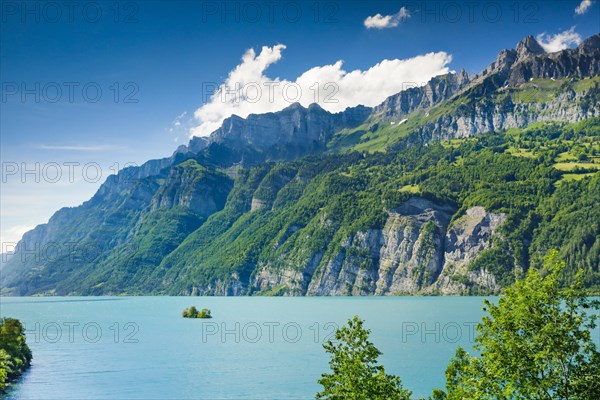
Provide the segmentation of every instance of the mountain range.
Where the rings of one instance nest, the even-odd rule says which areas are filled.
[[[168,157],[123,170],[109,177],[90,200],[77,207],[59,209],[49,221],[24,234],[15,253],[2,268],[0,284],[2,295],[108,295],[119,294],[220,295],[316,295],[497,294],[529,268],[541,266],[544,255],[555,247],[568,266],[565,282],[581,271],[590,290],[600,290],[600,53],[600,33],[583,41],[578,47],[547,54],[531,35],[511,49],[502,50],[491,64],[479,74],[460,72],[435,77],[423,86],[408,89],[389,97],[377,107],[358,106],[333,114],[314,103],[306,108],[296,103],[278,112],[229,117],[208,137],[195,137]]]

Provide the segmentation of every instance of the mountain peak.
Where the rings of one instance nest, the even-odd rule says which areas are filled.
[[[308,110],[311,111],[326,111],[317,103],[312,103],[308,106]]]
[[[600,50],[600,34],[596,34],[596,35],[591,36],[586,39],[579,45],[578,49],[582,52],[592,52],[596,50]]]
[[[282,110],[299,110],[297,109],[307,110],[298,102],[294,102]]]
[[[537,41],[533,36],[529,35],[517,44],[516,48],[517,54],[517,58],[520,60],[530,55],[537,55],[546,53],[541,45]]]

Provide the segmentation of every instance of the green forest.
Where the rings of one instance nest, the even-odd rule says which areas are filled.
[[[17,293],[4,286],[5,293],[74,295],[131,294],[161,294],[184,295],[214,294],[257,295],[305,295],[308,283],[338,257],[352,257],[352,262],[367,274],[376,271],[378,261],[362,248],[346,245],[358,233],[383,228],[389,215],[411,198],[424,199],[451,213],[450,225],[461,220],[468,209],[477,205],[490,213],[502,213],[506,219],[492,239],[492,247],[482,251],[463,274],[454,274],[450,279],[462,288],[460,294],[497,294],[500,290],[483,287],[466,275],[483,270],[492,273],[500,288],[509,286],[530,268],[541,266],[543,256],[555,248],[566,263],[561,282],[569,283],[577,271],[582,269],[585,286],[594,294],[600,293],[600,124],[598,117],[575,123],[539,123],[529,127],[459,139],[422,142],[409,135],[383,150],[360,151],[353,147],[288,162],[266,162],[251,168],[238,168],[233,178],[230,170],[202,166],[191,158],[160,175],[140,180],[113,201],[93,199],[84,205],[89,210],[77,217],[67,216],[76,210],[60,210],[65,224],[61,237],[67,242],[77,242],[76,253],[46,260],[41,267],[30,256],[19,269],[3,271],[19,289]],[[156,207],[157,200],[169,196],[196,196],[214,196],[206,200],[215,204],[214,213],[182,206]],[[263,288],[255,284],[262,267],[275,275],[284,270],[295,271],[303,278]],[[435,238],[443,238],[445,228],[432,223],[422,231],[431,237],[431,251],[435,251]],[[372,295],[375,283],[366,281],[351,293]],[[432,290],[414,294],[438,294]]]
[[[384,152],[362,153],[354,151],[305,159],[290,163],[271,163],[243,172],[230,194],[224,209],[212,216],[161,263],[156,275],[172,276],[176,291],[185,291],[193,285],[207,285],[215,279],[228,279],[232,273],[239,273],[243,279],[251,279],[256,264],[270,264],[275,266],[306,265],[306,259],[317,252],[336,253],[347,236],[353,232],[382,227],[387,217],[386,210],[394,209],[414,195],[454,207],[454,218],[460,217],[468,207],[483,206],[487,211],[507,213],[507,221],[502,227],[502,236],[492,249],[485,251],[470,267],[490,269],[503,286],[507,286],[531,266],[541,265],[543,255],[555,247],[567,264],[563,279],[567,283],[579,268],[585,271],[585,285],[598,294],[600,287],[599,261],[600,251],[600,173],[600,120],[591,119],[577,124],[541,124],[525,129],[449,141],[438,141],[426,144],[410,144],[407,139]],[[253,197],[261,200],[263,205],[258,211],[248,212]],[[478,287],[466,288],[470,294],[478,294]],[[319,222],[326,217],[330,223],[326,228]],[[152,279],[145,288],[150,291]]]
[[[19,320],[11,318],[0,318],[0,394],[4,391],[5,387],[12,381],[21,375],[22,372],[30,366],[32,358],[32,354],[26,342],[24,327]]]

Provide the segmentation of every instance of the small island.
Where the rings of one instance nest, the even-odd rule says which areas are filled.
[[[185,318],[201,318],[208,319],[212,318],[210,309],[204,308],[200,311],[194,306],[189,307],[191,308],[187,308],[183,310],[182,315]]]

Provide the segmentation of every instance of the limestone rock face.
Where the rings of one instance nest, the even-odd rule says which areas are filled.
[[[600,98],[593,90],[588,92],[581,92],[577,93],[570,91],[562,93],[546,103],[529,102],[516,104],[511,102],[500,104],[477,104],[467,111],[442,117],[434,122],[426,124],[419,128],[418,135],[420,141],[427,141],[437,139],[447,139],[469,137],[479,134],[513,128],[522,128],[538,122],[560,122],[573,123],[586,119],[600,116]]]
[[[427,200],[413,197],[398,209],[391,212],[382,233],[383,239],[379,253],[380,257],[378,276],[375,295],[415,293],[432,284],[439,274],[443,266],[441,252],[444,247],[444,233],[454,211],[451,207],[437,205]]]
[[[492,247],[492,239],[506,218],[504,214],[488,213],[481,207],[474,207],[467,210],[465,214],[450,224],[451,217],[455,211],[451,206],[437,204],[425,199],[416,197],[409,200],[396,210],[389,210],[388,218],[383,228],[357,232],[344,240],[338,251],[327,257],[317,253],[304,268],[273,268],[269,265],[263,265],[252,283],[253,289],[263,291],[278,287],[286,287],[286,295],[389,295],[427,293],[462,294],[467,290],[467,284],[473,284],[490,292],[496,292],[500,289],[493,275],[487,271],[470,271],[468,267],[482,251]],[[465,275],[463,282],[451,278],[455,274]]]
[[[529,35],[517,44],[516,51],[517,57],[517,61],[521,61],[530,56],[537,55],[545,54],[545,51],[541,45],[537,41],[533,36]]]
[[[505,214],[493,213],[487,213],[483,207],[474,207],[467,210],[465,215],[456,220],[449,228],[445,238],[444,267],[434,287],[444,294],[460,294],[465,290],[465,285],[451,278],[458,275],[467,276],[470,281],[493,292],[499,290],[493,275],[485,271],[469,271],[468,267],[482,251],[491,248],[492,243],[491,239],[505,220]]]
[[[348,109],[343,112],[335,114],[329,113],[317,104],[312,104],[306,109],[298,103],[295,103],[279,112],[262,114],[251,114],[246,119],[235,116],[225,119],[222,126],[211,134],[208,143],[227,143],[237,146],[242,145],[265,149],[275,146],[290,145],[304,145],[315,141],[324,142],[330,135],[348,125],[353,125],[361,122],[370,114],[370,108],[361,106]]]
[[[408,89],[389,97],[380,105],[373,109],[373,115],[392,121],[398,121],[409,113],[420,110],[426,111],[437,104],[463,94],[476,97],[490,94],[502,89],[513,88],[527,83],[534,79],[561,79],[565,78],[580,79],[600,75],[600,35],[594,35],[583,42],[579,47],[548,54],[533,37],[529,36],[517,44],[516,49],[503,49],[491,64],[478,75],[468,76],[464,70],[433,78],[423,86]],[[595,98],[592,107],[581,105],[574,93],[564,93],[549,103],[501,104],[495,109],[482,110],[478,109],[464,110],[463,115],[455,115],[422,127],[422,132],[439,131],[445,134],[433,138],[444,137],[448,138],[468,136],[475,133],[484,133],[495,130],[526,126],[539,121],[554,121],[573,122],[600,115],[600,106]]]
[[[561,79],[566,77],[577,78],[583,78],[598,75],[600,68],[600,59],[599,55],[600,49],[600,33],[585,40],[581,45],[574,49],[568,49],[548,54],[533,37],[529,36],[517,44],[516,49],[506,49],[501,51],[495,61],[490,64],[484,71],[472,80],[472,84],[487,83],[493,83],[494,90],[505,86],[514,87],[527,82],[531,79],[539,78],[548,79]]]
[[[462,89],[466,87],[470,80],[465,70],[462,70],[458,73],[453,73],[432,78],[432,79],[423,86],[410,88],[387,98],[384,102],[373,109],[373,114],[382,117],[392,119],[397,119],[414,111],[427,109],[445,100],[448,100]]]
[[[347,109],[342,112],[333,114],[326,111],[317,104],[312,104],[306,109],[297,102],[278,112],[262,114],[251,114],[245,119],[234,115],[224,120],[222,126],[212,133],[208,139],[207,146],[216,145],[225,146],[235,153],[239,153],[246,156],[239,159],[242,164],[249,165],[258,161],[275,160],[290,160],[309,154],[324,150],[327,142],[334,133],[342,129],[359,125],[371,114],[371,108],[362,106]],[[250,151],[254,151],[253,155],[249,156]]]

